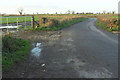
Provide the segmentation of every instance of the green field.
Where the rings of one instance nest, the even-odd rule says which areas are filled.
[[[115,16],[113,17],[117,19],[118,17],[119,16]]]
[[[19,23],[20,22],[31,21],[32,21],[32,16],[4,16],[0,17],[0,20],[1,18],[0,24],[7,24],[7,20],[8,22],[9,23],[17,23],[17,18]],[[44,15],[44,17],[47,17],[49,19],[58,19],[57,17],[49,17]],[[34,16],[35,21],[39,21],[39,16]],[[60,19],[62,19],[62,17],[59,18]]]
[[[7,24],[7,20],[8,22],[9,23],[13,23],[17,22],[17,18],[19,23],[20,22],[31,21],[32,21],[32,16],[5,16],[1,17],[2,22],[1,20],[0,23],[1,24]],[[39,20],[39,16],[35,16],[35,21],[38,21]]]

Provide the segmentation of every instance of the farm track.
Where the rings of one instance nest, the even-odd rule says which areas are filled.
[[[20,37],[31,41],[31,47],[34,48],[37,42],[38,43],[42,43],[41,46],[42,51],[40,56],[33,56],[31,52],[31,50],[27,61],[18,64],[6,72],[3,72],[3,78],[117,78],[118,76],[118,41],[117,43],[118,38],[117,35],[107,32],[97,28],[94,24],[96,20],[97,19],[91,18],[86,21],[73,25],[60,31],[56,31],[52,32],[51,31],[47,32],[42,32],[38,31],[34,32],[29,32],[25,31],[15,35],[15,37]]]

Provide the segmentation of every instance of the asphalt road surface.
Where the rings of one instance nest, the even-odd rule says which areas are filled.
[[[12,69],[12,70],[7,72],[2,75],[5,77],[11,77],[38,78],[117,78],[118,76],[118,36],[109,32],[102,30],[95,26],[95,23],[96,19],[94,18],[90,18],[86,21],[84,21],[71,26],[60,31],[61,32],[60,36],[62,36],[60,38],[56,40],[52,40],[47,43],[43,43],[41,48],[42,50],[40,55],[34,56],[31,55],[28,61],[24,63],[17,65],[17,68]]]

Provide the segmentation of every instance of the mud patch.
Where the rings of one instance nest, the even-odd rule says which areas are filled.
[[[107,70],[108,69],[102,68],[101,71],[97,70],[91,71],[92,70],[87,71],[89,70],[83,70],[79,71],[80,77],[91,78],[111,78],[112,73]],[[92,73],[92,74],[91,75],[91,73]]]
[[[81,60],[77,58],[71,58],[73,59],[69,59],[68,58],[67,63],[73,64],[72,65],[74,69],[75,70],[79,73],[79,77],[86,78],[111,78],[112,77],[112,73],[107,70],[106,68],[102,67],[97,67],[97,68],[91,64],[90,64],[84,60]]]
[[[61,36],[61,32],[59,31],[46,31],[48,32],[44,31],[21,31],[19,32],[15,34],[14,33],[14,37],[16,37],[28,40],[33,43],[33,42],[37,42],[42,41],[40,42],[48,43],[49,41],[53,41],[53,42],[57,40],[59,40],[59,39]],[[24,34],[25,34],[25,35],[24,36]]]
[[[74,63],[74,66],[77,66],[79,69],[79,66],[84,66],[86,64],[85,61],[81,60],[81,62],[79,59],[75,58],[76,59],[69,59],[68,58],[67,63]]]

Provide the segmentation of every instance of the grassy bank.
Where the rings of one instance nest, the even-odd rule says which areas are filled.
[[[21,62],[19,61],[25,60],[25,55],[27,55],[29,51],[30,45],[29,47],[29,42],[27,40],[17,39],[9,36],[5,36],[4,38],[3,36],[2,43],[2,55],[3,53],[2,58],[2,62],[3,66],[2,64],[3,70],[3,71],[8,69],[13,65],[16,63]]]
[[[102,16],[98,16],[97,19],[98,19],[96,23],[97,25],[98,26],[104,29],[104,30],[111,31],[120,31],[119,28],[119,21],[120,21],[117,16],[113,15],[100,15]]]
[[[97,20],[96,23],[97,26],[105,30],[107,29],[107,25],[106,25],[103,23]]]
[[[116,27],[110,28],[107,26],[108,25],[104,23],[99,21],[98,19],[96,22],[96,24],[97,26],[107,31],[120,31],[118,27],[117,29],[117,24]]]
[[[68,21],[64,21],[58,25],[57,26],[47,27],[42,26],[38,28],[32,30],[34,31],[38,30],[45,31],[54,31],[62,29],[66,27],[68,27],[79,22],[87,20],[89,18],[75,18],[77,19],[73,19]]]

